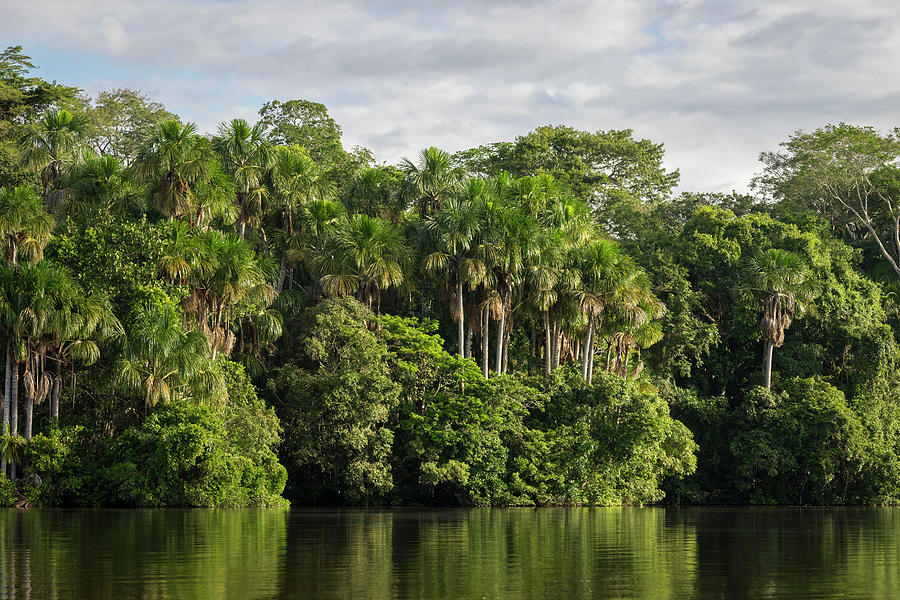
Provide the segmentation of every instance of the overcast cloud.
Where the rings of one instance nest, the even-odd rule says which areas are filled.
[[[22,44],[45,78],[76,84],[91,93],[120,86],[139,89],[209,132],[222,120],[240,116],[253,121],[261,104],[268,99],[307,98],[325,103],[344,130],[345,144],[371,147],[378,160],[392,163],[431,144],[451,151],[514,137],[542,124],[565,124],[584,129],[632,128],[637,136],[666,144],[668,166],[682,171],[682,190],[743,191],[758,168],[757,153],[774,148],[793,131],[845,120],[886,128],[900,125],[900,4],[894,0],[602,1],[476,1],[298,2],[286,0],[116,0],[0,0],[0,45]]]

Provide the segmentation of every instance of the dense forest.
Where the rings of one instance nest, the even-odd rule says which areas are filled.
[[[664,167],[664,146],[622,130],[581,131],[565,126],[543,126],[516,138],[451,154],[431,147],[397,165],[379,164],[367,148],[344,148],[340,127],[321,104],[305,100],[271,101],[261,107],[256,124],[235,118],[207,135],[136,90],[118,89],[87,97],[78,88],[41,79],[20,46],[0,52],[0,318],[4,355],[0,505],[73,506],[267,506],[287,504],[522,505],[685,503],[848,504],[900,502],[900,381],[896,369],[900,307],[900,134],[844,123],[792,134],[777,150],[763,153],[751,194],[678,193],[679,173]]]

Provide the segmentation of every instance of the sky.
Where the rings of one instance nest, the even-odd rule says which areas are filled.
[[[303,98],[324,103],[343,129],[345,146],[361,145],[372,149],[379,162],[395,163],[431,144],[452,151],[516,137],[544,124],[562,124],[586,130],[633,129],[636,136],[665,144],[667,168],[680,170],[682,191],[743,192],[759,168],[758,153],[773,150],[792,133],[842,121],[888,129],[900,124],[900,2],[893,0],[654,0],[386,1],[198,0],[0,0],[0,46],[22,45],[44,78],[81,87],[88,93],[123,87],[139,90],[209,133],[223,120],[239,117],[253,121],[266,100]]]

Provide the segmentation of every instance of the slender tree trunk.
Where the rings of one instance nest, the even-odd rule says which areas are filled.
[[[559,318],[556,324],[555,331],[553,361],[553,368],[555,369],[559,367],[561,362],[562,338],[561,324]]]
[[[631,351],[630,347],[626,347],[625,354],[623,378],[627,380],[628,378],[628,367],[630,355],[630,351]]]
[[[12,370],[10,394],[10,432],[13,436],[18,434],[18,390],[19,368],[18,361],[13,358],[12,365]]]
[[[765,377],[765,385],[767,390],[771,390],[772,361],[773,355],[773,350],[774,346],[771,341],[766,340],[764,357]]]
[[[12,372],[10,394],[10,435],[18,435],[18,373],[19,375],[18,361],[13,358],[12,365]],[[14,459],[9,464],[10,474],[10,479],[15,481],[16,477],[16,463]]]
[[[544,310],[544,317],[545,340],[544,357],[544,371],[545,375],[549,375],[551,370],[551,334],[549,314],[549,310]]]
[[[2,433],[4,436],[9,434],[10,428],[10,385],[11,371],[10,348],[7,344],[5,363],[5,381],[3,395],[2,420]],[[4,455],[0,460],[0,476],[6,476],[7,461]]]
[[[483,374],[486,379],[489,377],[489,311],[486,305],[482,309],[481,318],[482,370]]]
[[[466,333],[466,343],[465,345],[466,349],[465,353],[467,358],[473,358],[473,338],[474,332],[470,321],[467,318]]]
[[[593,319],[590,315],[588,318],[588,328],[585,336],[582,363],[582,378],[586,383],[588,379],[588,371],[590,359],[589,358],[589,352],[593,339],[593,326],[594,324]]]
[[[260,225],[259,229],[263,243],[264,253],[267,258],[271,257],[267,236],[264,228]]]
[[[62,383],[62,376],[58,373],[54,378],[51,394],[50,413],[51,419],[54,421],[58,421],[59,417],[59,396]]]
[[[496,347],[495,370],[498,375],[502,374],[504,336],[504,332],[506,319],[506,305],[505,298],[501,298],[501,315],[497,326]]]
[[[32,424],[34,400],[34,394],[26,390],[25,426],[24,435],[27,442],[30,442],[32,435]]]
[[[503,364],[502,371],[504,374],[508,372],[508,360],[509,342],[512,326],[512,320],[507,318],[506,325],[504,330],[503,349],[503,353],[502,360]]]
[[[282,256],[280,263],[280,268],[278,281],[276,289],[279,294],[283,291],[287,267],[286,262],[286,256]]]
[[[588,366],[586,383],[589,385],[592,383],[592,379],[594,359],[595,341],[592,335],[588,350],[588,354],[586,357],[588,361]]]
[[[464,312],[463,289],[463,285],[460,280],[457,285],[457,295],[458,329],[459,355],[464,358],[465,356],[465,321]]]

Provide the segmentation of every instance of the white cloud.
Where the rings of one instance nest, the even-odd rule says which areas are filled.
[[[586,129],[633,128],[637,135],[666,143],[668,166],[681,168],[683,189],[744,189],[757,166],[757,153],[773,148],[796,128],[810,128],[842,119],[888,127],[900,121],[899,5],[888,0],[754,0],[735,2],[716,0],[546,0],[479,1],[387,0],[380,2],[264,0],[120,0],[113,6],[99,0],[0,0],[0,35],[24,45],[40,65],[41,57],[66,57],[76,66],[81,58],[104,73],[87,70],[76,80],[55,72],[51,78],[77,83],[89,91],[124,86],[142,89],[209,132],[223,119],[253,116],[264,99],[308,98],[324,102],[344,129],[346,143],[371,146],[379,159],[393,162],[429,144],[455,149],[516,136],[544,123],[563,123]]]

